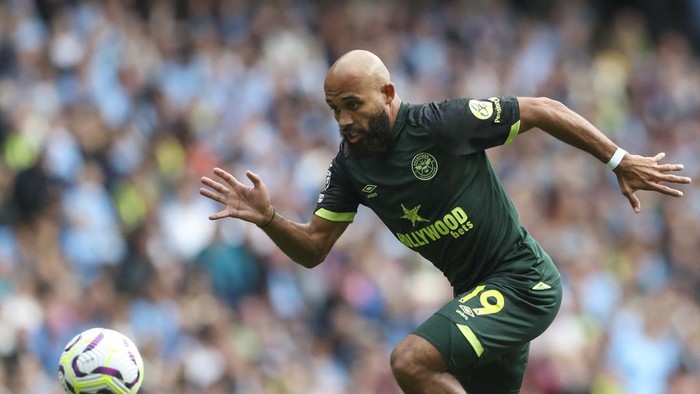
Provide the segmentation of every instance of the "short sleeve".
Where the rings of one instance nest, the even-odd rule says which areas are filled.
[[[329,221],[342,222],[352,222],[359,206],[359,200],[357,199],[348,176],[344,168],[342,158],[343,153],[339,152],[337,156],[332,161],[327,171],[324,190],[319,193],[317,204],[314,214]]]
[[[426,114],[426,118],[432,118],[428,126],[437,138],[439,143],[452,153],[460,155],[465,155],[484,150],[496,146],[510,143],[519,132],[520,122],[519,105],[516,97],[509,96],[484,99],[460,98],[429,105],[423,110],[431,112]]]

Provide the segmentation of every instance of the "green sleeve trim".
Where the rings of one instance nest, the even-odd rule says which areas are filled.
[[[509,134],[504,144],[508,144],[512,142],[516,135],[518,134],[520,126],[520,120],[519,120],[511,126]]]
[[[468,326],[460,324],[456,324],[458,328],[462,334],[467,340],[471,345],[475,351],[478,358],[483,354],[484,350],[482,345],[479,340]]]
[[[315,213],[315,215],[328,220],[336,222],[352,222],[356,213],[354,212],[344,212],[338,213],[330,211],[324,208],[319,208]]]

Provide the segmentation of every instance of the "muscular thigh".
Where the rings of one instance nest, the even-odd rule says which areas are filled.
[[[457,377],[463,385],[473,392],[507,393],[518,392],[527,362],[527,354],[530,341],[542,333],[551,323],[558,311],[561,301],[561,285],[557,283],[548,288],[536,290],[496,278],[492,278],[459,295],[444,306],[413,332],[423,337],[436,347],[446,361],[449,371]]]

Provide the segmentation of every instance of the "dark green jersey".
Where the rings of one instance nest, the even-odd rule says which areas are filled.
[[[315,215],[334,221],[352,221],[360,203],[374,211],[401,243],[419,253],[443,272],[457,291],[497,272],[522,272],[537,265],[549,267],[547,272],[539,272],[551,282],[558,274],[547,256],[519,223],[517,213],[494,172],[485,152],[487,148],[508,143],[517,135],[520,123],[518,102],[515,97],[496,97],[486,100],[462,98],[419,105],[402,104],[392,131],[392,149],[382,157],[354,158],[344,141],[328,170],[325,190],[320,193]],[[545,260],[550,264],[541,264]]]

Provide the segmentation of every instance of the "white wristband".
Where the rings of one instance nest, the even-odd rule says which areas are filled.
[[[609,161],[606,165],[612,170],[613,170],[619,165],[623,158],[628,152],[623,149],[619,147],[617,149]]]

